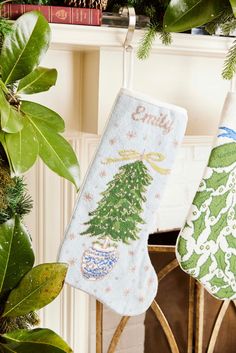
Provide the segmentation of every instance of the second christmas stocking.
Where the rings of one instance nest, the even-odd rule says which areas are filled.
[[[177,242],[177,247],[176,254],[182,269],[200,281],[211,294],[219,299],[236,299],[236,141],[236,121],[235,117],[236,109],[236,93],[229,92],[227,97],[225,103],[222,113],[222,117],[217,138],[209,159],[204,175],[194,199],[185,225],[180,233]]]
[[[66,236],[60,252],[59,260],[68,263],[69,267],[66,282],[92,295],[118,313],[122,315],[137,315],[144,312],[150,305],[155,296],[157,288],[157,278],[149,258],[147,250],[147,241],[167,178],[174,160],[177,146],[183,138],[187,117],[185,109],[151,100],[123,89],[117,98],[110,117],[109,122],[79,195],[72,219],[66,232]]]

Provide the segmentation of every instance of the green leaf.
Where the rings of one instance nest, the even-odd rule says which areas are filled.
[[[203,277],[209,273],[209,269],[213,261],[211,258],[211,256],[209,256],[205,263],[200,267],[200,269],[199,274],[197,278],[199,279]]]
[[[232,143],[227,143],[220,146],[214,148],[211,153],[209,161],[208,166],[214,168],[226,167],[229,166],[235,162],[236,148],[236,143],[234,142],[230,142]]]
[[[235,296],[235,291],[233,290],[231,286],[229,286],[225,288],[221,288],[217,293],[214,293],[214,296],[216,296],[220,299],[228,299],[232,297],[234,294]]]
[[[188,251],[187,250],[187,240],[186,240],[181,236],[178,238],[178,242],[177,246],[178,252],[181,256],[182,257],[186,255]]]
[[[38,141],[34,130],[28,120],[24,118],[24,125],[23,129],[19,132],[14,134],[6,134],[5,138],[6,140],[6,146],[8,151],[8,155],[11,161],[12,168],[15,174],[18,175],[23,173],[30,169],[36,161],[38,154],[39,147],[38,146]]]
[[[210,216],[214,216],[215,217],[219,214],[221,210],[225,208],[227,204],[227,200],[229,193],[230,195],[231,190],[230,190],[225,193],[221,195],[213,196],[212,199],[211,203],[209,207],[210,211]]]
[[[232,249],[236,249],[236,238],[231,234],[227,236],[226,235],[226,239],[228,243],[229,247],[234,248]]]
[[[193,202],[194,206],[195,205],[199,210],[200,208],[205,201],[210,197],[211,193],[211,191],[203,190],[205,191],[198,191],[195,196]]]
[[[29,271],[23,278],[17,287],[11,291],[6,303],[2,317],[15,317],[20,316],[39,309],[45,306],[55,299],[60,292],[62,288],[66,274],[67,270],[67,265],[60,263],[49,263],[45,264],[39,265]]]
[[[221,232],[228,224],[227,219],[228,221],[228,214],[226,210],[226,213],[222,214],[217,222],[211,227],[211,231],[209,236],[208,239],[208,240],[212,240],[216,242],[217,239]]]
[[[50,40],[50,28],[44,16],[36,11],[35,11],[24,14],[17,19],[12,27],[12,30],[5,36],[0,57],[2,73],[2,79],[6,85],[7,84],[18,80],[24,77],[34,70],[38,65],[43,55],[44,55],[48,48]]]
[[[61,118],[59,114],[58,114],[52,110],[44,106],[34,102],[26,101],[22,101],[21,104],[21,111],[28,116],[30,116],[33,120],[44,123],[46,127],[46,125],[57,132],[64,132],[65,128],[65,124],[63,119]]]
[[[17,88],[17,93],[22,94],[32,94],[41,92],[49,90],[50,88],[51,87],[55,85],[57,78],[57,70],[55,69],[50,69],[42,67],[38,67],[28,75],[19,81],[18,90]]]
[[[196,254],[198,253],[194,252],[193,253],[189,259],[183,262],[181,262],[181,265],[184,270],[189,270],[195,268],[199,259],[201,256],[201,254]]]
[[[5,343],[1,343],[0,350],[3,348],[4,352],[29,353],[44,353],[42,352],[51,353],[69,353],[73,351],[64,340],[58,335],[51,330],[47,329],[42,329],[38,328],[33,330],[18,330],[11,332],[2,335],[3,341]],[[4,350],[5,348],[10,350]]]
[[[209,188],[216,190],[221,186],[226,186],[227,183],[230,175],[230,173],[226,172],[219,172],[213,171],[211,178],[205,179],[206,187]]]
[[[230,270],[234,275],[236,272],[236,255],[232,254],[229,260],[230,264]]]
[[[16,217],[0,225],[0,292],[1,294],[9,290],[13,289],[24,275],[32,268],[34,261],[34,255],[31,244],[30,238],[25,228],[21,223],[18,217]]]
[[[193,237],[196,241],[205,229],[206,227],[205,221],[206,211],[202,213],[201,214],[197,220],[192,221],[194,229],[193,232]]]
[[[222,279],[224,278],[220,278],[216,276],[214,276],[209,282],[212,286],[221,287],[226,285],[227,283]]]
[[[2,90],[0,88],[0,105],[1,125],[1,129],[6,132],[11,133],[15,133],[21,130],[23,126],[21,114],[13,107],[8,103]]]
[[[225,255],[226,255],[224,251],[221,249],[219,249],[215,254],[215,256],[217,263],[218,268],[222,270],[224,273],[227,265],[225,259]]]
[[[79,175],[80,173],[77,158],[72,148],[68,142],[61,136],[49,127],[43,122],[33,116],[27,115],[28,119],[35,131],[39,145],[39,156],[48,167],[53,171],[59,175],[74,183],[78,190],[79,186]]]
[[[235,18],[236,16],[236,0],[229,0],[233,11]]]
[[[192,28],[200,26],[212,20],[219,15],[222,11],[222,6],[228,2],[225,0],[171,0],[166,10],[164,17],[164,25],[165,31],[170,32],[180,32],[188,30]]]

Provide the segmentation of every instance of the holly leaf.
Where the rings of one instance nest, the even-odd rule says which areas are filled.
[[[227,283],[222,279],[224,278],[220,278],[216,276],[214,276],[209,282],[212,286],[221,287],[226,285]]]
[[[51,87],[55,85],[57,78],[57,70],[55,69],[50,69],[42,67],[38,67],[28,75],[20,80],[18,85],[17,92],[19,94],[33,94],[46,91],[50,89]]]
[[[15,174],[18,175],[24,173],[32,167],[37,159],[39,147],[38,146],[38,141],[35,132],[33,128],[29,123],[25,117],[23,121],[24,127],[20,132],[13,134],[6,134],[5,138],[9,159],[10,157],[11,164]]]
[[[236,238],[231,234],[226,236],[226,240],[228,243],[229,247],[234,248],[232,249],[236,249]]]
[[[193,202],[194,206],[195,205],[199,210],[200,208],[205,201],[210,197],[211,193],[211,191],[203,190],[205,191],[198,191],[195,196]]]
[[[51,330],[38,328],[33,330],[18,330],[7,333],[2,335],[2,341],[0,344],[0,351],[3,351],[5,353],[13,352],[18,353],[25,353],[29,352],[40,353],[45,352],[52,353],[69,353],[73,351],[62,338]]]
[[[184,270],[186,270],[186,271],[196,267],[198,261],[201,256],[201,255],[196,253],[196,252],[193,251],[193,253],[189,259],[183,262],[181,262],[181,265]]]
[[[172,32],[182,32],[190,29],[196,27],[200,26],[212,20],[219,15],[222,11],[222,5],[227,4],[228,1],[224,0],[171,0],[166,10],[164,17],[164,25],[165,31]]]
[[[206,227],[205,221],[206,211],[202,213],[201,213],[200,217],[193,221],[192,221],[194,229],[193,232],[193,237],[196,241],[205,229]]]
[[[4,132],[11,133],[15,133],[21,130],[23,126],[22,119],[23,118],[20,113],[13,107],[8,103],[2,90],[0,88],[0,106],[1,124],[1,128]]]
[[[209,256],[205,263],[200,267],[200,269],[199,274],[197,278],[199,278],[199,279],[203,277],[208,274],[209,274],[209,269],[213,261],[211,258],[211,256]]]
[[[221,210],[225,208],[227,204],[227,200],[229,193],[230,195],[231,190],[230,190],[225,193],[221,195],[213,196],[212,195],[212,200],[210,206],[209,205],[210,212],[210,216],[214,216],[215,217],[219,214]]]
[[[236,16],[236,0],[229,0],[233,11],[235,18]]]
[[[224,251],[221,249],[219,249],[215,254],[215,256],[217,263],[218,268],[222,270],[224,273],[227,265],[225,259],[225,255],[226,255]]]
[[[2,79],[5,84],[8,84],[16,81],[26,76],[37,67],[42,57],[48,49],[50,40],[50,28],[48,23],[45,18],[40,12],[34,11],[23,14],[17,19],[13,25],[11,30],[5,37],[2,47],[0,58]]]
[[[2,316],[5,317],[15,317],[19,316],[24,315],[33,311],[40,309],[48,304],[55,299],[60,292],[62,288],[66,274],[67,270],[67,265],[60,263],[48,263],[39,265],[30,270],[23,278],[15,289],[12,290],[7,300]]]
[[[226,213],[224,213],[220,216],[218,221],[211,227],[211,231],[209,236],[208,239],[208,240],[212,240],[216,242],[217,239],[223,229],[229,224],[227,223],[228,215],[227,210]]]
[[[208,166],[212,168],[216,168],[225,167],[232,165],[235,161],[236,149],[236,143],[234,142],[230,142],[232,143],[227,143],[216,147],[212,150],[209,161]]]
[[[206,187],[209,188],[216,190],[221,186],[226,186],[227,183],[230,175],[230,173],[225,172],[221,172],[219,173],[215,171],[214,170],[210,178],[206,179],[205,178]]]
[[[178,242],[177,246],[178,252],[181,256],[182,257],[186,255],[188,251],[187,250],[187,240],[186,240],[181,236],[178,238]]]
[[[230,270],[235,276],[236,272],[236,255],[232,254],[229,260],[230,266]]]
[[[32,267],[34,263],[34,255],[29,235],[22,223],[20,221],[18,217],[11,219],[4,223],[0,225],[0,292],[2,295],[5,292],[10,290],[16,286],[20,280]]]
[[[235,291],[233,290],[231,286],[227,286],[229,287],[221,288],[218,292],[214,293],[214,296],[216,296],[220,299],[228,299],[232,297],[234,294],[235,296]]]

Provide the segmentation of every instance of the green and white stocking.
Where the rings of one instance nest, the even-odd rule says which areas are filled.
[[[236,110],[236,93],[229,92],[226,99],[222,113],[222,117],[214,147],[211,152],[208,164],[205,170],[204,175],[193,201],[186,223],[178,237],[176,255],[182,269],[202,283],[208,291],[215,297],[219,299],[236,299],[236,120],[235,116]]]
[[[156,213],[165,184],[176,154],[176,147],[182,140],[185,129],[187,117],[184,109],[145,98],[130,91],[121,89],[114,106],[105,132],[79,195],[72,219],[67,229],[65,239],[61,248],[59,260],[68,263],[69,267],[66,282],[92,295],[118,313],[122,315],[137,315],[145,311],[150,305],[157,292],[157,278],[149,258],[147,250],[147,241],[149,233],[152,228]]]

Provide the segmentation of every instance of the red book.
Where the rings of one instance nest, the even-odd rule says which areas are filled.
[[[24,13],[36,10],[41,12],[50,23],[56,23],[73,24],[84,25],[101,26],[102,10],[98,9],[81,8],[52,6],[40,5],[13,4],[7,4],[7,3],[2,6],[1,12],[1,16],[14,20]]]

